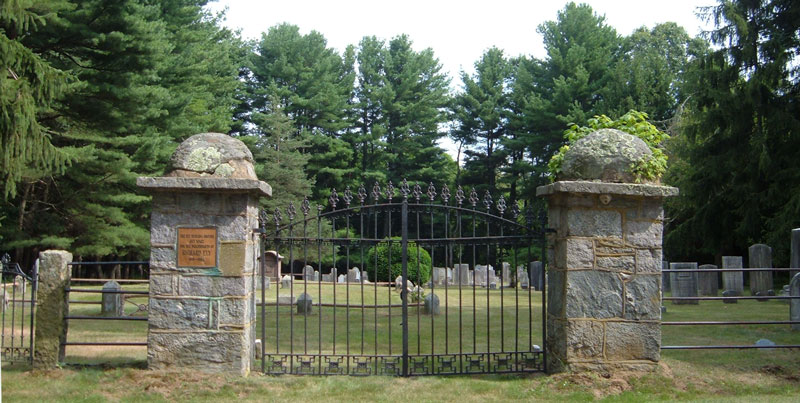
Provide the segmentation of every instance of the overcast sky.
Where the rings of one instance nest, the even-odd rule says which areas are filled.
[[[240,30],[244,38],[257,39],[272,26],[285,22],[298,26],[303,35],[315,29],[326,38],[329,46],[341,52],[349,45],[357,45],[364,36],[375,36],[387,40],[401,34],[408,34],[416,50],[431,48],[450,77],[452,88],[460,88],[459,71],[474,72],[473,65],[489,47],[495,46],[503,50],[508,57],[528,54],[542,59],[545,55],[541,36],[536,31],[540,23],[557,19],[557,12],[565,7],[566,1],[456,0],[285,0],[280,1],[258,0],[222,0],[208,6],[215,12],[227,8],[225,26]],[[671,21],[683,26],[692,37],[712,27],[695,15],[699,7],[717,4],[715,0],[585,0],[597,14],[604,15],[607,24],[614,27],[620,35],[627,35],[640,26],[652,27],[659,23]],[[449,138],[442,138],[440,144],[456,159],[455,146]]]
[[[478,60],[486,49],[495,46],[504,50],[507,56],[530,55],[543,58],[544,52],[541,36],[535,31],[542,22],[557,19],[557,12],[564,8],[565,1],[452,0],[290,0],[276,1],[254,0],[223,0],[212,4],[210,8],[215,11],[228,7],[226,25],[231,28],[240,29],[244,38],[258,38],[272,26],[285,22],[298,26],[303,34],[316,30],[326,38],[329,46],[341,51],[348,45],[356,45],[365,36],[374,35],[383,39],[389,39],[400,34],[408,34],[417,50],[430,47],[456,86],[460,85],[457,78],[460,70],[472,72],[474,62]],[[616,28],[621,35],[627,35],[640,26],[652,27],[661,22],[673,21],[684,27],[692,37],[709,27],[696,16],[697,7],[716,4],[715,0],[585,0],[597,14],[605,15],[607,23]]]

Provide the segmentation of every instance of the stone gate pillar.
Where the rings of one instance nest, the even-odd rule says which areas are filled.
[[[548,252],[547,363],[549,372],[592,370],[641,370],[654,368],[660,358],[661,330],[661,291],[663,199],[677,194],[677,188],[646,184],[624,183],[634,181],[626,172],[634,160],[651,152],[641,140],[625,133],[607,129],[595,132],[575,143],[565,157],[562,174],[557,182],[537,188],[537,195],[543,196],[548,202],[549,226],[556,231],[548,237]]]
[[[271,187],[264,182],[258,181],[254,172],[252,154],[241,141],[220,133],[205,133],[190,137],[178,147],[171,159],[172,171],[163,177],[140,177],[136,184],[152,193],[150,277],[150,295],[148,325],[148,366],[153,369],[190,368],[211,372],[248,374],[253,356],[255,309],[253,296],[258,242],[253,230],[258,227],[258,199],[271,194]]]

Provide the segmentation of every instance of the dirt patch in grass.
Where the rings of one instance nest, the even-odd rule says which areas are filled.
[[[193,394],[201,394],[205,392],[215,392],[227,384],[226,378],[221,375],[212,375],[196,371],[174,371],[152,370],[126,370],[119,384],[123,388],[135,385],[144,392],[156,394],[161,396],[168,400],[173,400],[186,396],[189,391]]]
[[[655,370],[650,372],[630,371],[582,372],[556,374],[549,377],[549,381],[555,392],[562,393],[573,392],[577,389],[590,394],[597,399],[613,396],[642,388],[680,391],[684,391],[687,387],[685,382],[674,375],[671,368],[663,362]]]

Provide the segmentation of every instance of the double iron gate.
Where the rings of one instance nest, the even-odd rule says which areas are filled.
[[[476,373],[544,372],[545,303],[544,276],[541,264],[544,247],[544,217],[528,209],[522,213],[517,203],[508,204],[502,196],[494,201],[488,191],[481,200],[474,188],[468,195],[459,187],[453,196],[445,185],[438,191],[431,183],[425,193],[419,184],[411,186],[404,180],[397,195],[391,182],[383,189],[376,183],[369,195],[362,185],[354,195],[348,188],[341,197],[333,189],[327,208],[318,205],[314,210],[306,198],[298,211],[294,205],[261,214],[262,268],[255,300],[259,307],[260,369],[266,374],[426,375]]]

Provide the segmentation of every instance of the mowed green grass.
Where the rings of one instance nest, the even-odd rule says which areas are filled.
[[[264,376],[255,372],[246,378],[223,375],[208,375],[192,371],[166,372],[145,370],[146,347],[90,347],[78,346],[67,348],[67,363],[84,365],[46,371],[30,371],[26,365],[4,365],[2,372],[2,392],[4,401],[176,401],[264,401],[385,401],[410,400],[433,401],[565,400],[580,401],[602,398],[614,401],[685,400],[722,401],[795,401],[800,394],[800,350],[720,350],[662,351],[662,369],[652,374],[588,374],[475,376],[444,376],[413,378],[381,377],[336,377]],[[267,349],[275,348],[273,331],[279,330],[279,350],[309,348],[309,353],[333,351],[334,340],[338,353],[349,344],[352,354],[361,354],[361,319],[365,324],[365,352],[388,349],[388,308],[366,309],[362,318],[360,304],[401,303],[397,293],[379,286],[377,300],[372,286],[367,284],[362,298],[360,285],[343,286],[316,288],[296,281],[292,291],[296,295],[305,291],[324,303],[351,303],[351,309],[322,307],[322,322],[318,306],[310,316],[298,315],[286,306],[279,306],[276,323],[275,306],[267,306]],[[445,299],[443,289],[434,291],[441,297],[442,315],[431,317],[410,306],[409,341],[411,353],[429,351],[432,339],[436,351],[457,346],[459,315],[462,327],[462,347],[481,349],[489,339],[493,349],[499,346],[500,334],[498,328],[503,317],[504,341],[509,339],[509,322],[532,315],[533,344],[541,344],[541,294],[532,292],[533,311],[527,311],[527,291],[508,289],[488,291],[478,288],[473,299],[471,287],[462,289],[460,312],[458,288],[449,288]],[[800,344],[800,332],[792,332],[788,325],[748,325],[740,326],[662,326],[662,345],[749,345],[763,337],[780,344]],[[774,300],[766,302],[741,301],[737,304],[724,304],[720,301],[703,301],[698,305],[674,305],[668,302],[664,321],[788,320],[789,304]],[[71,321],[68,341],[146,341],[146,323],[91,320]],[[401,340],[399,308],[392,307],[392,353]],[[100,305],[71,305],[71,315],[99,315]],[[99,294],[73,294],[71,299],[100,301]],[[266,304],[274,302],[275,288],[267,290]],[[375,345],[374,314],[378,313],[378,341]],[[123,289],[146,289],[145,285],[124,285]],[[476,342],[471,344],[474,308]],[[528,322],[521,321],[519,329],[527,333]],[[130,314],[137,308],[129,302],[125,309]],[[484,334],[488,310],[489,335]],[[291,290],[277,290],[281,295]],[[518,314],[516,300],[521,300]]]
[[[293,353],[360,354],[401,354],[403,331],[402,303],[399,292],[390,287],[371,284],[321,284],[301,281],[286,289],[271,289],[265,291],[265,349],[269,352]],[[487,289],[479,287],[437,287],[425,293],[438,295],[440,303],[440,315],[427,315],[421,303],[409,302],[408,312],[409,352],[415,354],[445,353],[530,351],[532,345],[542,345],[542,293],[518,289]],[[296,297],[303,293],[310,294],[315,305],[310,315],[297,314],[296,307],[274,305],[278,295],[292,295]],[[327,306],[318,307],[320,301]],[[261,335],[260,317],[258,331]]]
[[[263,336],[260,310],[257,315],[257,334],[264,340],[267,353],[334,353],[341,354],[390,354],[400,354],[402,346],[402,313],[399,293],[388,287],[369,284],[334,285],[297,281],[291,289],[276,289],[275,285],[265,292],[266,308]],[[440,298],[440,315],[432,316],[424,313],[422,307],[409,303],[409,351],[413,354],[501,351],[524,351],[532,345],[543,346],[542,331],[541,293],[518,289],[448,288],[439,287],[432,291]],[[800,344],[800,332],[792,332],[789,325],[707,325],[703,326],[662,326],[662,345],[750,345],[763,338],[771,340],[778,344]],[[724,304],[720,301],[703,301],[698,305],[675,305],[667,300],[663,321],[722,321],[789,320],[789,304],[778,300],[763,302],[742,300],[735,304]],[[147,323],[143,321],[72,320],[69,324],[68,342],[146,342]],[[67,363],[132,362],[146,360],[146,347],[92,346],[68,346]],[[716,357],[725,356],[727,361],[744,362],[763,358],[770,353],[756,350],[686,350],[664,350],[661,355],[678,359],[698,359],[716,361]],[[274,306],[277,295],[299,295],[304,292],[311,294],[315,305],[310,315],[297,315],[295,306]],[[24,320],[21,314],[22,304],[6,307],[5,337],[10,338],[12,309],[16,309],[15,337],[20,340],[19,324],[23,321],[28,329],[30,310],[26,307]],[[85,316],[100,315],[100,305],[72,303],[69,314]],[[144,313],[135,313],[138,304],[147,303],[147,297],[130,296],[125,304],[126,314],[142,317]],[[71,301],[100,302],[100,294],[72,293]],[[124,290],[146,291],[147,285],[123,285]],[[99,290],[101,286],[79,285],[74,288]],[[338,308],[317,306],[320,300],[325,304],[337,304]],[[392,307],[374,308],[375,303],[386,306],[391,301]],[[794,350],[780,350],[782,356]]]

